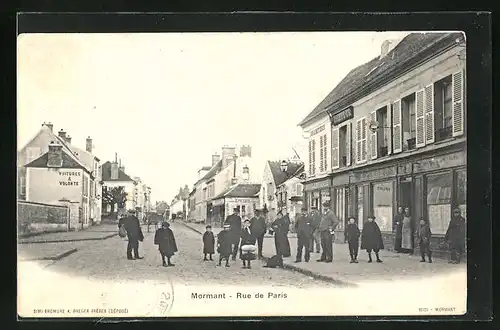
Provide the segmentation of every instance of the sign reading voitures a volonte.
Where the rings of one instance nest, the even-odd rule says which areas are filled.
[[[81,175],[81,171],[79,170],[64,170],[59,172],[60,179],[59,182],[60,186],[78,186],[80,185]]]

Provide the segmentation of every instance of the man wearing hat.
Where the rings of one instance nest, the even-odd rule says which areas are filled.
[[[322,252],[321,256],[318,262],[328,262],[328,263],[333,261],[333,238],[334,232],[339,222],[338,218],[334,214],[330,209],[330,202],[324,202],[323,205],[325,212],[321,219],[318,229],[320,233],[321,240]]]
[[[313,229],[311,224],[311,220],[307,212],[307,207],[302,207],[301,213],[297,218],[295,225],[295,229],[297,234],[298,242],[297,249],[296,262],[301,262],[302,256],[302,251],[305,247],[305,255],[304,257],[306,262],[309,262],[310,258],[310,244],[312,237],[313,233]]]
[[[311,206],[311,212],[309,216],[311,220],[311,224],[313,231],[312,238],[311,236],[310,243],[310,253],[314,252],[316,247],[316,253],[320,253],[320,246],[321,244],[320,233],[318,229],[321,219],[321,217],[317,208],[317,207],[313,206],[312,208]]]
[[[129,210],[127,216],[122,219],[122,223],[126,230],[127,234],[128,241],[127,248],[127,259],[129,260],[140,259],[144,258],[139,256],[139,241],[143,241],[144,237],[141,228],[139,219],[135,215],[135,210]],[[132,256],[132,249],[134,253]]]
[[[445,236],[445,240],[448,244],[450,251],[450,258],[449,263],[457,264],[460,263],[462,255],[465,249],[466,233],[466,226],[465,219],[461,216],[461,212],[460,208],[455,208],[446,233]]]
[[[253,234],[256,237],[258,249],[258,259],[262,259],[263,255],[262,254],[263,242],[266,230],[266,222],[261,210],[256,208],[255,212],[255,216],[251,219],[250,229]]]
[[[242,221],[239,215],[240,211],[238,207],[233,209],[233,214],[227,217],[224,224],[228,224],[230,227],[230,238],[232,246],[232,261],[236,260],[236,256],[238,252],[239,245],[241,232],[242,228]]]

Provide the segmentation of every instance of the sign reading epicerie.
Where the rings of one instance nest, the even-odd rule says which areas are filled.
[[[73,171],[75,170],[64,170],[59,172],[60,179],[59,182],[60,186],[79,186],[81,178],[81,173],[79,170]]]

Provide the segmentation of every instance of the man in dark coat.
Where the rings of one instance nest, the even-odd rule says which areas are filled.
[[[461,210],[458,208],[454,209],[452,217],[445,235],[445,241],[448,243],[450,251],[450,258],[449,263],[457,264],[460,263],[463,254],[465,249],[466,233],[466,224],[465,220],[461,215]]]
[[[224,224],[222,232],[221,230],[217,236],[217,251],[219,254],[219,259],[218,266],[221,266],[222,260],[226,261],[225,267],[229,267],[229,257],[231,253],[232,249],[231,248],[231,241],[232,239],[230,231],[230,225],[228,224]]]
[[[288,234],[290,222],[288,215],[284,216],[280,210],[277,215],[277,219],[273,222],[271,226],[274,233],[275,241],[276,255],[283,257],[290,257],[291,253],[288,238]]]
[[[367,251],[369,259],[368,262],[371,263],[372,261],[372,257],[371,252],[374,251],[376,256],[377,262],[381,263],[382,261],[379,256],[379,251],[384,249],[383,239],[381,233],[380,229],[378,225],[375,221],[375,216],[369,216],[367,222],[363,226],[361,237],[361,249],[365,249]]]
[[[333,261],[333,245],[334,231],[339,223],[338,219],[335,215],[330,209],[330,203],[326,201],[323,205],[325,212],[321,219],[318,229],[320,233],[321,240],[322,252],[321,256],[318,262],[325,262],[329,263]]]
[[[250,229],[251,231],[254,235],[257,241],[258,253],[258,259],[262,259],[263,255],[262,254],[263,242],[266,230],[266,222],[261,210],[257,209],[256,211],[255,209],[255,215],[251,220]]]
[[[171,266],[175,266],[171,262],[171,258],[178,250],[173,232],[172,231],[168,222],[163,222],[161,228],[156,231],[154,240],[154,244],[159,246],[159,250],[162,258],[162,264],[164,267]],[[165,260],[166,256],[168,260],[168,264]]]
[[[296,262],[301,262],[302,256],[302,250],[305,249],[305,253],[304,257],[306,262],[309,262],[310,258],[310,244],[312,237],[313,232],[313,228],[311,224],[311,220],[307,212],[307,208],[303,206],[302,212],[297,218],[295,225],[295,229],[297,234],[298,243],[297,248]]]
[[[313,235],[311,239],[310,246],[310,251],[311,253],[315,251],[315,249],[317,254],[321,252],[320,248],[321,240],[320,235],[321,235],[318,229],[319,225],[321,221],[321,217],[316,207],[312,207],[311,213],[310,215],[311,221],[311,225],[313,229]]]
[[[125,228],[127,232],[128,243],[127,246],[127,259],[129,260],[140,259],[144,258],[139,256],[139,241],[143,241],[144,237],[141,228],[139,220],[135,215],[135,210],[130,210],[128,215],[122,219],[121,218],[122,223]],[[132,256],[132,249],[135,252]]]
[[[398,253],[402,252],[401,247],[402,249],[402,235],[403,215],[403,207],[399,206],[398,209],[397,214],[394,216],[393,221],[393,231],[395,235],[395,243],[394,248],[397,253]]]
[[[236,260],[236,258],[238,251],[239,245],[242,226],[242,221],[240,216],[239,215],[239,208],[234,208],[233,210],[233,214],[227,217],[225,223],[230,225],[230,231],[229,229],[232,248],[232,261]]]

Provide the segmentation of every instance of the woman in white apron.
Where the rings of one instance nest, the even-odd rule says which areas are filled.
[[[401,248],[403,252],[410,253],[413,251],[412,232],[412,223],[411,218],[410,211],[409,207],[405,207],[403,216],[402,231],[402,237]]]

